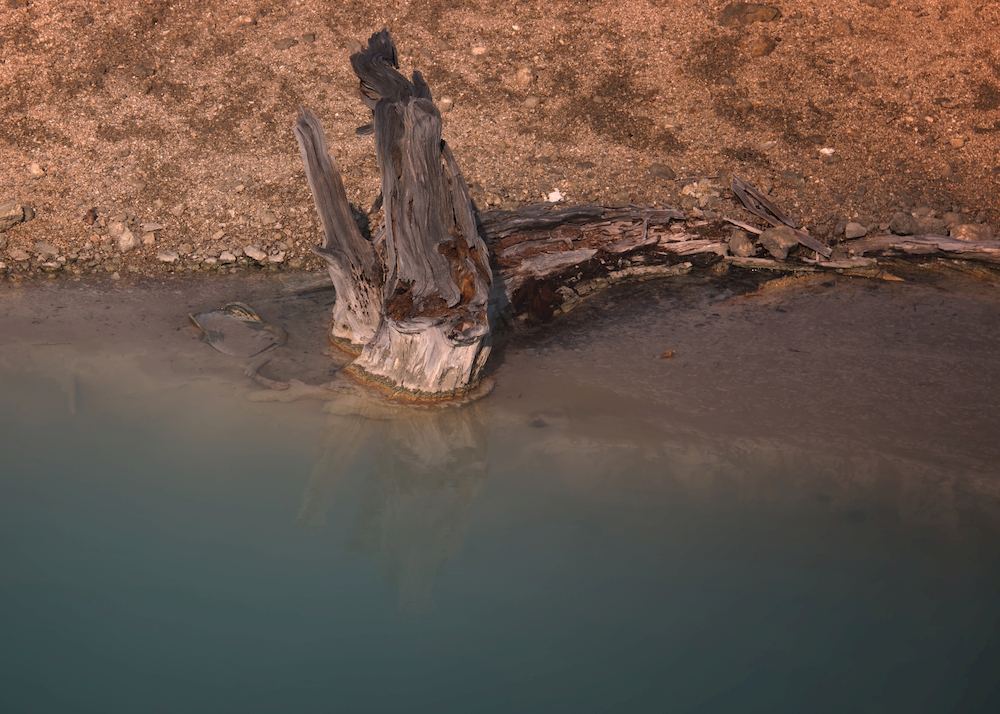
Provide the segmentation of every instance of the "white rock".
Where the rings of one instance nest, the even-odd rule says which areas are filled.
[[[283,251],[268,256],[268,261],[272,263],[280,263],[284,261],[286,253]]]
[[[547,201],[554,203],[564,200],[564,196],[558,188],[557,188],[547,194]]]
[[[170,250],[161,252],[157,256],[157,260],[166,263],[174,263],[179,259],[180,255],[175,251]]]
[[[439,111],[443,113],[450,111],[454,105],[454,101],[452,97],[448,96],[443,96],[438,100],[437,104]]]
[[[481,56],[487,53],[487,46],[480,44],[474,44],[471,48],[471,53],[475,56]]]
[[[267,255],[259,246],[253,245],[244,246],[244,253],[250,258],[259,262],[265,262],[267,259]]]
[[[138,237],[128,229],[125,229],[118,239],[118,246],[120,251],[124,253],[128,252],[140,246],[140,241]]]
[[[223,251],[219,257],[219,261],[225,264],[234,263],[236,260],[236,256],[232,253],[228,251]]]
[[[530,67],[523,67],[516,72],[514,79],[515,84],[522,87],[526,87],[536,80],[534,70]]]
[[[124,223],[119,221],[111,221],[108,225],[108,230],[110,237],[114,240],[118,239],[127,229]]]
[[[39,179],[45,176],[46,172],[44,168],[37,162],[32,162],[28,167],[28,171],[32,178]]]
[[[959,240],[979,242],[984,241],[991,241],[993,238],[992,228],[988,225],[984,224],[960,224],[951,228],[950,233],[951,237]]]

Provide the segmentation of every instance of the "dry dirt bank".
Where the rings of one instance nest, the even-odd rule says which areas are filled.
[[[368,121],[346,58],[359,40],[385,25],[394,33],[404,70],[422,70],[438,100],[450,98],[444,128],[481,208],[535,202],[557,188],[571,202],[681,204],[684,178],[738,173],[770,191],[772,199],[829,242],[848,219],[882,231],[896,211],[960,215],[963,222],[1000,219],[1000,4],[978,0],[850,0],[834,3],[785,0],[743,15],[726,14],[723,1],[499,2],[460,0],[398,2],[276,2],[0,0],[0,203],[15,199],[35,214],[0,235],[4,275],[165,273],[182,269],[247,269],[260,263],[240,254],[253,245],[271,269],[320,267],[306,248],[317,241],[317,227],[290,124],[300,104],[313,108],[324,122],[354,202],[367,208],[379,192],[371,137],[355,137],[354,128]],[[708,210],[748,218],[724,198]],[[139,244],[123,253],[117,240],[126,228]],[[181,256],[171,265],[156,258],[169,250]]]

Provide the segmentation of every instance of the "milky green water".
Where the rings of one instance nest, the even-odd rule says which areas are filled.
[[[218,286],[151,298],[152,288],[0,295],[0,710],[6,712],[398,712],[932,712],[997,711],[1000,704],[1000,502],[997,299],[990,287],[945,283],[925,287],[844,282],[754,299],[732,299],[725,286],[651,287],[620,293],[510,344],[498,365],[494,394],[466,408],[364,415],[319,401],[252,402],[262,388],[241,376],[238,362],[212,351],[183,326],[187,310],[220,305]],[[300,353],[320,350],[329,296],[287,301],[266,285],[240,288],[265,318],[285,324],[291,338],[272,368],[318,375],[330,362]]]

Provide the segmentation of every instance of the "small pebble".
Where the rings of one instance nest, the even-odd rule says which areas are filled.
[[[268,256],[259,246],[250,244],[244,247],[243,250],[248,257],[258,262],[265,262]]]
[[[671,167],[661,163],[652,163],[649,168],[650,174],[655,177],[673,181],[677,176]]]
[[[751,257],[755,255],[757,251],[755,244],[751,241],[746,232],[742,230],[734,230],[727,242],[731,253],[735,256],[740,257]]]
[[[481,44],[474,44],[471,48],[472,55],[477,56],[481,56],[486,54],[487,50],[486,46]]]
[[[5,202],[0,202],[0,233],[8,230],[25,219],[25,213],[22,205],[14,201],[9,201]]]
[[[140,246],[140,241],[138,237],[128,229],[125,229],[118,239],[118,247],[121,252],[126,253]]]
[[[440,112],[443,113],[449,112],[453,108],[454,102],[453,98],[449,96],[443,96],[438,100],[437,105]]]
[[[534,70],[530,67],[523,67],[516,72],[514,76],[514,82],[517,86],[526,87],[534,82],[536,77]]]
[[[56,257],[59,251],[53,244],[47,241],[39,241],[34,244],[34,251],[44,260]]]
[[[844,232],[844,238],[850,240],[860,238],[867,235],[868,229],[862,224],[854,222],[848,222],[845,227]]]
[[[772,38],[766,35],[759,38],[750,45],[750,53],[751,57],[763,57],[769,55],[776,49],[777,45],[776,41]]]
[[[799,244],[798,238],[795,232],[792,228],[785,226],[767,228],[759,237],[760,244],[777,260],[785,260],[789,251]]]
[[[850,22],[844,18],[835,17],[831,24],[831,29],[834,36],[843,37],[853,35],[853,28]]]
[[[299,44],[298,40],[294,38],[284,38],[273,43],[274,48],[280,51],[287,50],[294,46]]]
[[[965,139],[961,137],[952,137],[949,141],[952,148],[956,149],[960,149],[964,147],[965,143]]]
[[[28,172],[30,176],[34,179],[39,179],[45,176],[46,172],[44,168],[37,162],[32,162],[28,167]]]
[[[526,109],[532,110],[536,109],[540,104],[540,98],[536,96],[530,96],[524,100],[523,104]]]

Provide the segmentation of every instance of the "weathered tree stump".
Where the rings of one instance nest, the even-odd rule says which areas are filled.
[[[399,73],[396,51],[387,30],[373,35],[366,49],[353,55],[351,61],[372,111],[377,158],[381,174],[385,224],[374,244],[364,240],[355,224],[337,168],[327,154],[323,130],[317,119],[303,109],[295,129],[324,233],[323,244],[316,252],[326,259],[338,295],[332,337],[361,352],[348,370],[398,392],[421,398],[461,393],[477,381],[490,351],[490,329],[487,308],[492,276],[487,249],[479,235],[471,199],[451,151],[441,138],[441,116],[419,71],[414,73],[412,82]]]

